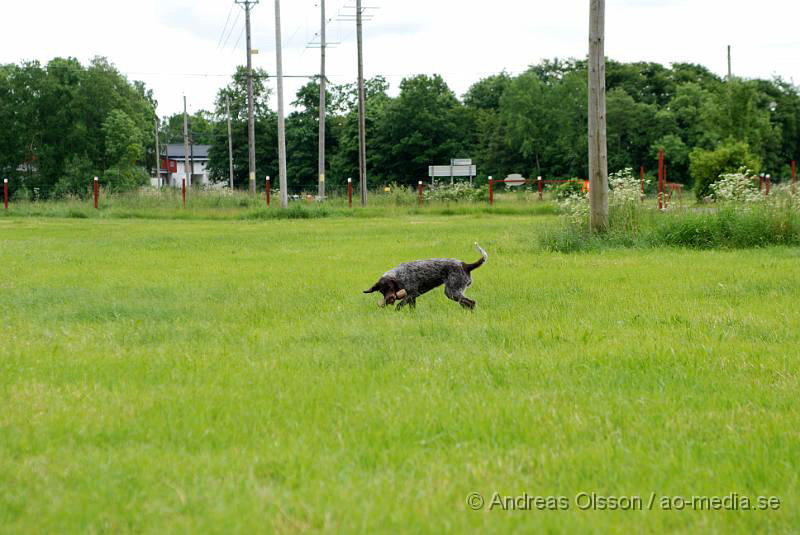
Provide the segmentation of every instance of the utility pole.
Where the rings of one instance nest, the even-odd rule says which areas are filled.
[[[160,175],[161,171],[160,162],[160,153],[159,136],[158,131],[159,121],[158,116],[156,116],[155,123],[155,146],[156,168],[156,186],[160,188],[161,184],[161,179]]]
[[[187,175],[189,171],[189,154],[188,131],[188,123],[187,112],[186,97],[185,94],[183,98],[184,102],[184,115],[183,128],[184,150],[184,176],[187,186],[189,185],[190,177]]]
[[[359,180],[362,207],[367,205],[366,155],[365,136],[365,98],[363,68],[362,29],[362,13],[361,0],[357,0],[356,7],[357,40],[358,60],[358,103],[359,125]]]
[[[251,41],[251,33],[250,14],[251,6],[258,4],[259,0],[235,0],[236,3],[244,6],[246,17],[246,38],[247,60],[247,72],[248,80],[247,84],[248,102],[248,147],[249,169],[249,187],[251,194],[255,194],[256,190],[255,146],[254,123],[254,106],[253,87],[252,64]]]
[[[191,185],[191,181],[193,180],[194,170],[194,155],[193,150],[194,146],[193,139],[193,133],[191,125],[191,121],[189,121],[189,132],[190,154],[190,171],[189,180],[187,180],[187,185]]]
[[[325,193],[325,128],[326,106],[326,74],[325,70],[326,36],[325,0],[320,0],[321,14],[320,46],[321,50],[320,82],[319,127],[319,157],[318,161],[319,175],[318,196],[320,200],[324,199]]]
[[[279,177],[280,196],[281,206],[285,208],[288,206],[286,167],[285,121],[284,116],[283,87],[282,53],[281,42],[280,11],[280,0],[275,0],[276,38],[276,63],[277,77],[278,121]]]
[[[230,112],[230,100],[228,96],[226,96],[227,127],[228,131],[229,167],[229,186],[232,192],[234,188],[233,175],[233,162],[232,139],[231,117]]]
[[[588,79],[589,171],[590,227],[593,232],[604,231],[608,226],[608,181],[607,158],[605,68],[604,47],[605,0],[590,0],[589,60]]]
[[[730,80],[732,76],[731,59],[731,45],[727,45],[727,53],[728,73],[728,80]]]

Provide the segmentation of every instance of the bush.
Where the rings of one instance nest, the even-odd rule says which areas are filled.
[[[715,182],[725,173],[737,173],[743,168],[752,170],[756,172],[760,169],[761,164],[758,158],[750,153],[749,146],[741,141],[737,143],[729,142],[712,151],[695,148],[690,155],[690,173],[693,179],[695,194],[699,201],[712,194],[711,184]]]
[[[106,170],[100,180],[101,184],[113,192],[125,192],[132,191],[149,184],[149,176],[143,168],[132,166],[120,166],[111,168]]]
[[[86,155],[74,155],[66,162],[63,176],[54,184],[53,197],[60,199],[73,195],[84,196],[88,194],[90,190],[93,177],[98,174],[92,163]]]
[[[741,169],[740,172],[724,174],[715,182],[710,185],[711,195],[717,201],[728,202],[747,203],[760,202],[766,198],[755,186],[757,177],[753,175],[747,169]]]
[[[556,199],[565,199],[570,197],[574,194],[581,194],[583,186],[581,182],[575,177],[572,182],[567,182],[559,184],[552,188],[554,192]]]
[[[422,198],[426,201],[456,202],[488,202],[488,186],[485,188],[475,188],[467,183],[457,183],[453,185],[439,185],[435,187],[424,190]]]

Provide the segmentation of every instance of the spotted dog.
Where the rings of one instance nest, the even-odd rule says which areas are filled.
[[[488,258],[487,252],[476,242],[475,246],[481,255],[480,259],[473,263],[469,264],[456,259],[436,259],[420,260],[402,264],[384,273],[376,283],[363,293],[379,292],[384,296],[380,306],[390,305],[398,301],[397,310],[406,305],[415,306],[417,297],[443,284],[445,288],[445,295],[450,299],[457,302],[464,308],[471,309],[475,308],[475,301],[466,297],[464,293],[472,282],[470,273],[486,262]]]

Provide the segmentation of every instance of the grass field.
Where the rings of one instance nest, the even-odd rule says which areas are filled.
[[[0,217],[0,533],[557,533],[794,533],[800,525],[800,383],[800,248],[771,248],[735,251],[621,250],[569,255],[539,252],[535,235],[555,217],[475,214],[456,216],[405,213],[394,218],[245,221],[28,218]],[[489,263],[474,273],[475,312],[464,311],[437,290],[419,299],[416,311],[378,309],[376,296],[361,294],[382,272],[401,261],[438,256],[476,260],[475,239],[490,251]],[[663,497],[724,496],[778,497],[778,509],[752,511],[662,510]],[[565,496],[569,511],[512,511],[490,506],[494,492],[504,496]],[[642,497],[644,510],[578,510],[577,493]],[[484,495],[484,507],[474,512],[465,501],[472,491]]]

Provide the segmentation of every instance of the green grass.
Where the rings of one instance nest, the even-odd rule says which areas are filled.
[[[0,211],[0,217],[34,217],[92,219],[169,219],[191,220],[202,219],[227,220],[276,219],[311,219],[333,217],[380,218],[413,215],[478,215],[485,214],[514,215],[551,215],[558,212],[558,206],[548,197],[546,202],[535,202],[535,196],[530,192],[500,192],[495,196],[496,204],[492,207],[486,202],[463,201],[459,202],[425,201],[422,207],[418,207],[418,198],[408,190],[396,190],[392,193],[370,192],[368,207],[359,207],[360,198],[354,194],[353,208],[349,207],[347,197],[335,194],[330,195],[323,204],[305,199],[290,201],[288,210],[280,210],[278,194],[272,194],[271,207],[267,207],[264,192],[252,196],[245,192],[211,191],[188,191],[186,208],[183,207],[180,192],[172,189],[157,190],[145,189],[139,192],[125,193],[109,193],[102,190],[99,200],[99,209],[94,209],[92,199],[74,197],[58,200],[36,201],[12,199],[8,211]]]
[[[557,218],[486,215],[399,214],[392,218],[208,221],[0,217],[0,532],[5,533],[562,533],[794,533],[800,524],[800,415],[797,398],[800,349],[800,249],[790,247],[732,251],[616,250],[568,255],[538,252],[536,234]],[[478,302],[475,312],[464,311],[437,290],[419,299],[416,311],[378,309],[377,297],[360,293],[399,261],[435,256],[478,257],[470,244],[477,239],[490,251],[489,263],[475,272],[469,295]],[[782,505],[774,511],[660,511],[600,511],[577,511],[573,499],[579,491],[610,495],[656,495],[778,496]],[[570,511],[469,511],[465,497],[476,490],[484,495],[557,495],[569,498]]]

